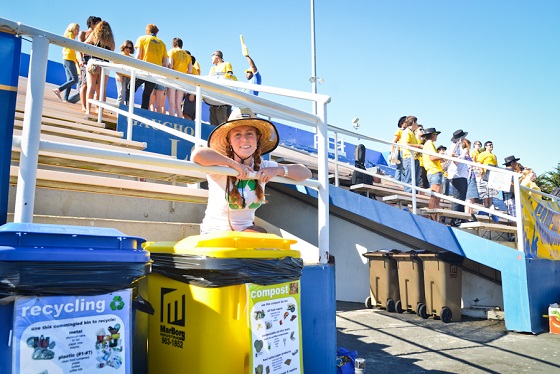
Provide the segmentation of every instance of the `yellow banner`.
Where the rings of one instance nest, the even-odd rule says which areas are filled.
[[[528,258],[545,258],[555,260],[560,260],[560,203],[553,201],[544,201],[540,199],[540,195],[534,194],[531,195],[529,191],[521,190],[522,215],[524,235],[524,250]]]

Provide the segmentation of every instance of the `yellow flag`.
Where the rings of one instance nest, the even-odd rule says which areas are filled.
[[[249,54],[247,46],[245,44],[244,39],[242,35],[240,35],[240,39],[241,45],[242,53],[244,56],[248,56]]]

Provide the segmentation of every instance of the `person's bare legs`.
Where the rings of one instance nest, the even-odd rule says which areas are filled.
[[[86,79],[84,83],[84,80],[80,86],[80,92],[79,90],[80,99],[82,106],[82,111],[85,112],[87,111],[87,105],[86,107],[87,101],[87,86],[88,88],[87,79],[87,72],[86,75]]]
[[[176,90],[174,96],[169,96],[168,101],[174,101],[175,107],[176,109],[177,107],[177,114],[176,112],[177,117],[182,118],[184,118],[181,108],[182,102],[183,102],[184,92],[179,90]]]
[[[87,79],[87,87],[85,101],[84,99],[86,111],[86,115],[90,114],[91,108],[91,104],[88,99],[93,99],[95,91],[96,91],[96,83],[98,80],[97,74],[92,74],[89,72],[86,73]]]
[[[174,116],[176,115],[177,109],[175,106],[175,101],[174,99],[176,90],[173,88],[168,87],[167,90],[167,96],[169,108],[169,115]]]
[[[440,198],[432,195],[430,198],[429,203],[428,205],[429,209],[440,209]],[[442,184],[434,184],[431,186],[431,190],[436,193],[440,193],[441,195],[442,189]],[[437,219],[437,214],[431,214],[430,216],[432,220],[436,221]]]
[[[155,92],[155,101],[154,103],[155,111],[159,113],[165,114],[165,90],[154,90]]]

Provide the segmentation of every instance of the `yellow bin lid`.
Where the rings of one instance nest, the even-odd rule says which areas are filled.
[[[301,258],[300,251],[290,249],[291,245],[297,242],[295,239],[286,239],[274,234],[246,232],[226,231],[228,232],[213,232],[203,235],[190,236],[185,238],[178,242],[157,242],[149,243],[143,248],[153,253],[174,253],[179,254],[204,256],[218,258],[279,258],[288,257]]]

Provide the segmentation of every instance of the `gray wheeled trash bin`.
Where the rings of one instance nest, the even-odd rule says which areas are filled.
[[[445,323],[461,320],[462,273],[462,265],[463,257],[454,253],[446,251],[428,254],[418,254],[422,260],[424,271],[424,282],[426,301],[426,313],[431,316],[438,317]]]
[[[367,252],[362,255],[369,260],[370,280],[370,296],[365,301],[365,307],[370,308],[377,307],[386,309],[389,312],[395,312],[395,303],[400,299],[399,292],[399,288],[397,264],[393,255],[400,252],[396,250],[381,250],[374,252]]]
[[[429,317],[426,312],[425,301],[424,279],[423,264],[418,254],[426,252],[424,251],[411,251],[406,253],[396,254],[393,256],[397,262],[399,285],[399,289],[400,299],[395,303],[395,308],[398,313],[402,313],[405,311],[414,312],[423,318]]]

